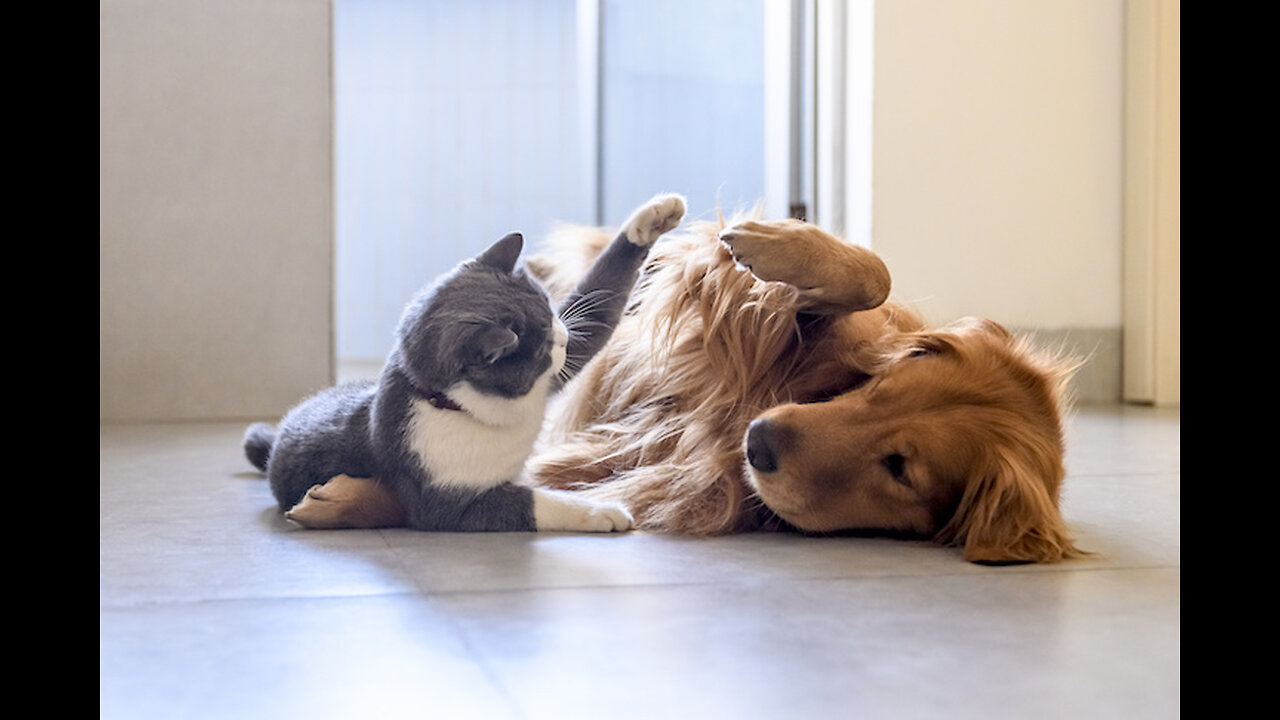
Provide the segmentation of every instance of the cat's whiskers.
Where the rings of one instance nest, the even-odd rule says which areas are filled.
[[[611,323],[601,320],[594,319],[597,308],[614,297],[615,291],[604,288],[597,288],[576,297],[559,311],[559,316],[571,338],[584,338],[590,336],[594,331],[602,329],[607,332],[613,327]],[[580,356],[572,354],[567,354],[557,379],[563,383],[567,382],[579,373],[589,360],[591,356]],[[570,346],[577,344],[571,342]]]
[[[559,315],[561,319],[569,329],[573,330],[576,323],[583,322],[593,322],[586,318],[602,303],[615,297],[615,292],[609,289],[597,288],[575,297],[571,302],[561,308]]]

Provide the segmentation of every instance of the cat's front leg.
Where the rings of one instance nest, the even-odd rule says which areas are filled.
[[[602,532],[620,532],[632,529],[634,521],[630,513],[620,504],[595,501],[570,492],[535,488],[533,492],[533,509],[537,531]]]
[[[686,205],[684,198],[676,194],[660,194],[635,210],[564,301],[557,313],[569,331],[565,368],[556,378],[554,389],[558,390],[583,368],[605,345],[620,321],[640,271],[654,242],[662,235],[676,228],[684,216]]]
[[[678,194],[661,194],[650,199],[647,203],[636,209],[620,229],[620,234],[626,237],[632,244],[643,247],[648,247],[662,235],[676,228],[683,218],[686,208],[686,200]]]

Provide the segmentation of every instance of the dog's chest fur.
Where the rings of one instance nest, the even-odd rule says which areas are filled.
[[[482,490],[518,478],[542,428],[548,397],[548,383],[545,378],[528,394],[515,400],[482,395],[464,383],[450,390],[448,395],[466,411],[437,408],[424,399],[412,399],[406,431],[408,447],[419,460],[430,484]]]

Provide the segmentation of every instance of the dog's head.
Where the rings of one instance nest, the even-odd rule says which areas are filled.
[[[760,415],[751,425],[744,439],[751,481],[763,502],[786,522],[806,531],[881,530],[917,534],[962,547],[966,560],[985,563],[1052,562],[1079,554],[1068,536],[1058,508],[1058,493],[1064,474],[1060,394],[1067,367],[1038,357],[996,323],[974,319],[937,331],[902,335],[866,382],[822,402],[785,404]]]

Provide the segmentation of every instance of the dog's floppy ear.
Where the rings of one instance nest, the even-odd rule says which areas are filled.
[[[939,533],[938,539],[948,544],[963,546],[963,555],[966,561],[984,564],[1049,563],[1084,554],[1074,546],[1058,508],[1056,489],[1060,483],[1060,474],[1036,469],[1015,451],[996,451],[967,486],[952,521]]]

